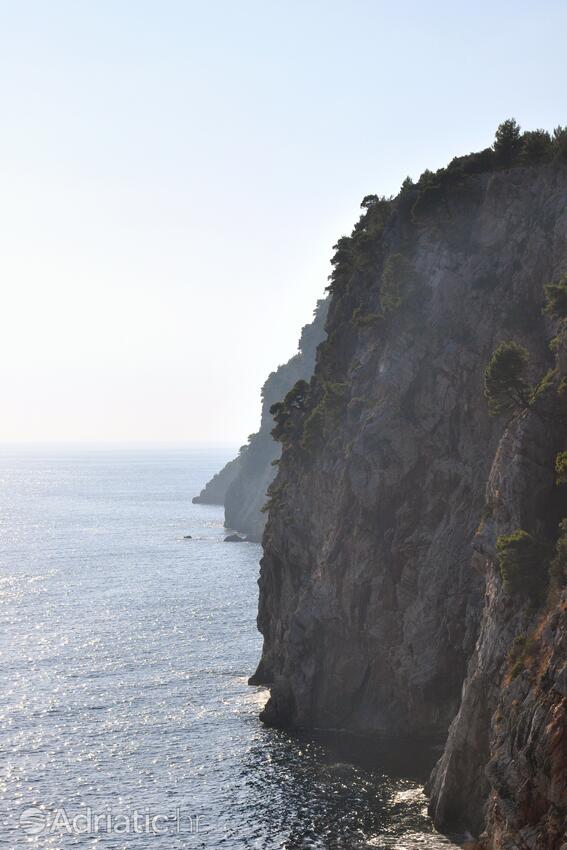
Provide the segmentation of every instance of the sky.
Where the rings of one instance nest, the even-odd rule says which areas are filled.
[[[567,2],[537,2],[383,2],[376,0],[75,0],[0,0],[0,381],[2,400],[1,441],[111,441],[241,443],[258,427],[261,386],[268,374],[295,352],[300,330],[324,291],[334,242],[353,227],[364,194],[396,194],[403,179],[446,164],[453,156],[488,146],[500,121],[514,115],[525,129],[567,124]]]

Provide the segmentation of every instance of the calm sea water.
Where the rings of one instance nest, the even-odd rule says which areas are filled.
[[[410,759],[392,769],[391,759],[374,755],[366,766],[348,764],[344,742],[320,743],[262,727],[257,718],[267,692],[245,684],[259,657],[260,639],[255,627],[259,547],[254,544],[225,544],[221,508],[191,505],[191,498],[232,453],[222,450],[81,448],[1,448],[0,453],[1,520],[0,635],[2,688],[0,757],[2,762],[0,846],[10,848],[143,848],[149,850],[276,848],[399,848],[444,848],[450,844],[431,830],[419,781],[423,767]]]

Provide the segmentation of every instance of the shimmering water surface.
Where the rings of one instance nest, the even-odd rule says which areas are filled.
[[[448,847],[450,842],[434,833],[425,814],[418,762],[393,769],[388,759],[372,756],[372,768],[348,764],[344,744],[324,744],[264,728],[256,718],[267,693],[245,684],[259,657],[260,639],[255,627],[259,547],[253,544],[225,544],[221,508],[191,505],[191,498],[233,452],[214,449],[4,448],[0,451],[1,515],[0,638],[2,687],[0,755],[2,766],[0,846],[12,848],[144,848],[150,850],[272,848],[397,848],[401,850]]]

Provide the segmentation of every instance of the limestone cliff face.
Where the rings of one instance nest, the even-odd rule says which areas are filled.
[[[506,687],[507,661],[513,640],[536,616],[504,595],[495,563],[495,536],[526,525],[540,530],[553,485],[553,455],[560,435],[531,412],[511,425],[489,416],[483,394],[483,371],[495,347],[510,338],[527,347],[534,380],[554,364],[548,345],[552,331],[542,315],[543,285],[567,270],[567,167],[555,164],[472,175],[443,191],[434,204],[415,208],[415,189],[409,188],[394,201],[374,207],[358,226],[361,247],[353,260],[350,243],[339,245],[347,272],[336,278],[327,323],[328,340],[321,346],[309,391],[299,390],[281,416],[279,428],[284,447],[276,479],[270,488],[270,511],[263,541],[258,625],[264,637],[263,655],[253,681],[270,684],[272,695],[263,715],[266,722],[289,726],[338,728],[374,733],[446,734],[454,717],[446,751],[431,781],[432,811],[441,827],[455,824],[478,834],[486,825],[494,847],[504,847],[511,814],[521,810],[509,764],[521,749],[528,774],[559,757],[529,731],[545,730],[548,741],[564,740],[565,628],[559,602],[547,621],[546,641],[535,677],[522,676]],[[556,769],[539,778],[526,811],[543,811],[543,800],[558,793]]]
[[[281,400],[292,386],[300,379],[309,379],[313,372],[317,347],[325,335],[324,329],[329,299],[318,301],[312,322],[303,327],[298,346],[298,351],[287,363],[280,366],[269,375],[262,389],[262,408],[260,428],[256,433],[250,436],[248,444],[241,448],[239,456],[227,464],[206,486],[194,502],[208,502],[213,496],[216,504],[225,504],[225,525],[247,535],[252,540],[260,542],[264,528],[266,516],[262,509],[266,502],[268,488],[276,474],[276,464],[281,452],[281,446],[272,438],[273,419],[270,413],[270,407]]]
[[[521,527],[543,540],[553,541],[559,520],[567,514],[567,495],[555,482],[554,465],[556,453],[566,447],[566,402],[556,390],[567,373],[559,362],[545,398],[530,412],[517,419],[504,431],[488,480],[484,516],[473,541],[473,563],[485,577],[486,590],[479,639],[469,667],[460,709],[451,727],[444,753],[430,780],[431,812],[439,824],[445,827],[464,822],[476,835],[484,831],[484,848],[524,848],[528,850],[560,850],[567,838],[567,593],[552,585],[547,598],[534,606],[534,599],[512,596],[503,586],[497,562],[496,539]],[[538,417],[538,406],[545,415]]]

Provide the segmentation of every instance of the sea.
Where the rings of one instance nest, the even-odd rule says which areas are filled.
[[[256,628],[260,547],[253,543],[226,544],[222,507],[191,504],[191,499],[234,453],[232,447],[75,445],[0,446],[0,765],[0,848],[142,850],[281,850],[327,848],[331,850],[441,850],[455,845],[435,832],[427,815],[423,784],[431,756],[394,744],[386,750],[339,737],[298,735],[265,727],[258,719],[268,691],[246,684],[259,658],[262,640]]]

